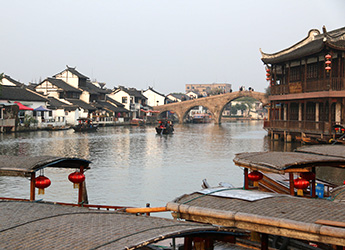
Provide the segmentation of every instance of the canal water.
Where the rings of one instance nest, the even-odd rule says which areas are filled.
[[[84,158],[91,161],[90,168],[86,173],[86,184],[90,204],[97,204],[127,206],[144,207],[148,202],[152,206],[165,206],[166,203],[183,194],[193,192],[201,189],[202,180],[206,179],[211,186],[216,186],[220,182],[227,182],[237,186],[243,186],[243,171],[233,163],[235,153],[272,150],[281,151],[291,151],[301,144],[287,144],[280,142],[272,142],[263,128],[263,121],[235,121],[219,125],[209,124],[175,124],[175,133],[171,135],[157,135],[153,126],[133,127],[128,126],[108,127],[99,128],[98,132],[90,133],[76,133],[72,130],[56,131],[41,131],[25,133],[0,134],[0,154],[30,156],[47,155]],[[68,181],[67,176],[73,171],[69,169],[62,169],[46,168],[44,174],[51,179],[52,183],[50,187],[45,190],[45,195],[40,195],[35,198],[47,201],[72,202],[77,202],[77,189],[73,189],[73,184]],[[18,177],[0,177],[0,196],[22,198],[29,198],[29,179]]]

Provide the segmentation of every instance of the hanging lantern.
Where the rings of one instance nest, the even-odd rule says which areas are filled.
[[[336,134],[337,133],[339,132],[339,127],[335,127]]]
[[[254,182],[254,186],[257,187],[259,186],[258,181],[259,181],[263,178],[263,174],[258,171],[255,170],[248,174],[248,179]]]
[[[75,188],[79,188],[79,184],[83,182],[85,179],[85,175],[81,173],[76,171],[77,172],[71,173],[68,177],[68,179],[73,183],[73,187]]]
[[[303,196],[303,189],[307,188],[309,185],[309,181],[307,181],[307,180],[300,177],[294,180],[294,186],[298,189],[297,194],[299,196]]]
[[[44,189],[50,186],[51,184],[51,183],[50,179],[42,175],[41,175],[36,178],[35,179],[35,187],[39,189],[38,192],[39,196],[41,194],[44,194]]]
[[[315,179],[315,173],[311,172],[302,172],[300,175],[300,177],[308,181],[310,181],[314,179]]]
[[[268,68],[267,67],[266,72],[270,72],[270,69]]]
[[[326,66],[325,69],[327,72],[328,73],[331,69],[331,60],[332,56],[329,54],[328,53],[325,57],[326,61],[325,62]]]
[[[345,128],[341,128],[341,133],[345,133]]]

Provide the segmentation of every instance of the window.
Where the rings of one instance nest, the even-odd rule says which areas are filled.
[[[314,79],[318,78],[318,67],[317,63],[315,63],[307,65],[307,79]]]
[[[122,97],[122,103],[127,103],[127,97]]]
[[[300,81],[301,77],[300,79],[300,67],[294,67],[290,69],[290,81],[292,82],[296,81]]]

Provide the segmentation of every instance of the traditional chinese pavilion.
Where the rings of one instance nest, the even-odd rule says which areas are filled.
[[[334,129],[345,124],[345,27],[331,31],[327,31],[324,25],[322,33],[316,29],[310,30],[306,38],[286,49],[272,54],[268,54],[261,51],[262,55],[262,60],[266,66],[266,79],[270,84],[270,94],[269,98],[270,106],[269,119],[265,122],[264,127],[276,139],[284,135],[284,138],[293,139],[305,134],[310,137],[329,139],[335,136],[340,136],[345,133],[345,129]]]

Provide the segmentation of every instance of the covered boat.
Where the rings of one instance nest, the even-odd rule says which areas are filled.
[[[72,128],[76,131],[74,132],[92,132],[97,130],[98,126],[97,124],[94,124],[92,120],[88,118],[80,118],[76,121],[78,121],[78,124]]]
[[[322,198],[332,196],[332,190],[339,185],[318,179],[317,170],[327,167],[344,169],[345,164],[344,145],[315,145],[313,146],[307,146],[299,148],[294,152],[253,152],[236,154],[234,161],[236,165],[244,168],[244,189],[250,189],[257,188],[259,190],[293,195],[298,194],[305,196]]]
[[[172,121],[165,119],[163,120],[159,120],[158,123],[159,123],[157,127],[155,128],[158,135],[159,134],[172,134],[174,131],[174,127]]]

